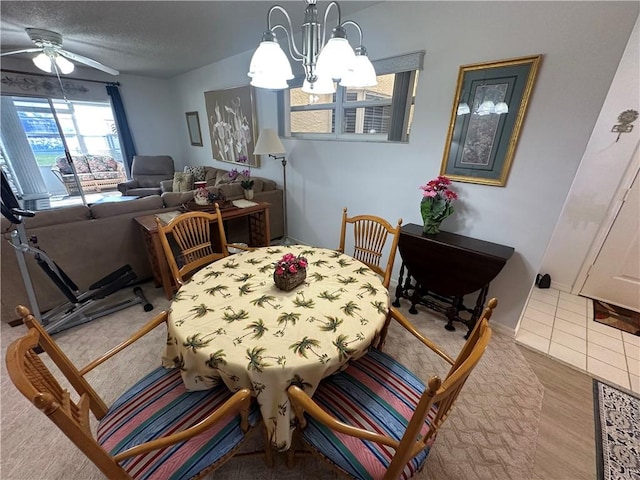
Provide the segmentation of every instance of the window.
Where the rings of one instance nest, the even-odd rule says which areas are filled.
[[[302,92],[301,87],[293,85],[289,90],[283,91],[280,104],[282,109],[280,133],[286,136],[315,139],[368,140],[398,142],[408,142],[413,115],[418,73],[422,68],[424,51],[373,62],[378,73],[376,86],[363,88],[341,87],[337,85],[336,94],[312,95]],[[297,85],[303,83],[300,78]]]

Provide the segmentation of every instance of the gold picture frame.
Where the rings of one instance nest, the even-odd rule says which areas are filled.
[[[449,127],[440,173],[455,181],[497,186],[504,186],[510,170],[518,139],[541,60],[542,55],[530,56],[461,66],[459,71]]]

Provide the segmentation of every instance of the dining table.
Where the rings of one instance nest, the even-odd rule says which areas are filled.
[[[166,348],[162,360],[165,367],[180,369],[186,389],[201,390],[212,388],[222,382],[232,391],[249,387],[258,403],[270,445],[279,452],[289,449],[296,419],[287,395],[287,387],[297,385],[311,396],[322,379],[347,367],[349,362],[365,354],[370,346],[376,342],[385,323],[390,303],[388,290],[382,285],[382,279],[362,262],[334,250],[303,245],[264,247],[232,255],[212,263],[195,274],[175,295],[170,307]],[[275,264],[288,253],[307,259],[306,277],[303,283],[290,291],[278,290],[274,281]]]

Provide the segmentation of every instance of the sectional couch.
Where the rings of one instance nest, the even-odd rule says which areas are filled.
[[[175,210],[193,199],[193,191],[187,192],[166,192],[161,196],[155,195],[124,202],[97,203],[90,206],[72,206],[38,212],[35,217],[24,219],[28,236],[37,235],[39,245],[69,276],[83,292],[94,282],[125,264],[130,264],[140,280],[152,279],[152,272],[140,227],[133,219],[139,216]],[[5,239],[0,251],[1,261],[1,279],[0,318],[4,323],[16,319],[15,306],[19,304],[29,305],[28,300],[14,250],[8,242],[9,233],[14,227],[3,217],[0,222]],[[28,257],[27,262],[40,308],[43,312],[65,302],[65,298],[38,266],[33,258]],[[274,182],[265,179],[261,182],[266,188],[255,194],[254,201],[270,203],[270,228],[272,240],[283,236],[282,190],[276,187]],[[228,241],[245,242],[249,239],[247,222],[242,219],[236,219],[225,224]],[[243,198],[242,192],[237,196],[238,185],[219,187],[210,186],[209,191],[218,192],[222,189],[228,200]]]

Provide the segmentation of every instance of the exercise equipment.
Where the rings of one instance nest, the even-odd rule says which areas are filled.
[[[17,227],[10,232],[10,244],[15,250],[20,271],[24,282],[32,313],[40,322],[48,333],[52,334],[93,320],[137,304],[143,304],[144,311],[151,311],[154,307],[146,298],[141,288],[137,286],[133,288],[133,295],[116,301],[109,302],[109,296],[136,281],[137,277],[130,265],[125,265],[92,284],[86,292],[79,291],[78,287],[69,277],[38,245],[37,236],[28,237],[23,222],[23,217],[34,217],[37,213],[21,209],[19,203],[10,187],[4,172],[2,172],[1,185],[1,214]],[[26,262],[26,255],[32,255],[40,267],[66,297],[67,302],[44,313],[41,313],[29,271]]]

